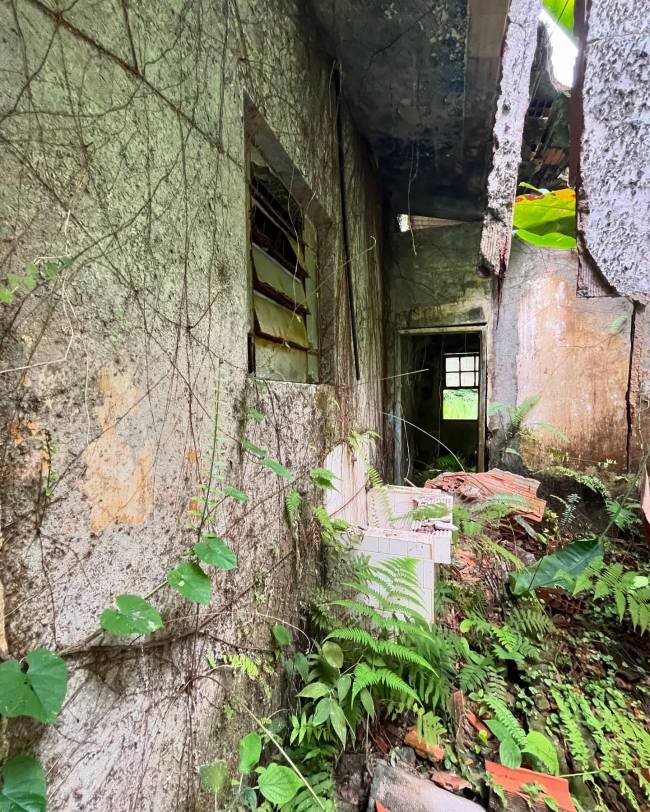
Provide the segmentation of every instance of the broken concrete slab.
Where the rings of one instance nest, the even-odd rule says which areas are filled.
[[[382,762],[377,765],[372,782],[367,810],[371,812],[375,812],[378,803],[383,805],[392,812],[481,812],[485,808],[476,803],[440,788],[426,778],[421,778],[413,772]]]

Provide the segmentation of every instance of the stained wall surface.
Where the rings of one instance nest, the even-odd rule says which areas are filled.
[[[626,465],[627,443],[627,401],[633,304],[623,297],[582,298],[576,295],[577,255],[573,252],[562,252],[534,247],[514,239],[494,340],[495,361],[492,392],[496,402],[520,405],[529,396],[539,395],[539,403],[530,414],[528,422],[538,441],[539,462],[548,461],[548,449],[557,448],[577,467],[613,459],[621,469]],[[567,435],[567,440],[536,424],[547,423]]]
[[[242,699],[270,707],[271,689],[210,666],[208,658],[227,654],[272,655],[269,627],[276,619],[296,618],[304,587],[320,577],[320,551],[314,540],[288,528],[284,505],[288,483],[241,448],[246,438],[292,471],[295,485],[314,501],[307,474],[349,431],[380,427],[382,347],[379,221],[373,176],[345,110],[345,161],[351,216],[351,249],[363,384],[353,381],[350,329],[343,274],[331,65],[308,33],[303,4],[274,0],[212,4],[77,2],[59,14],[54,3],[36,1],[0,4],[2,282],[11,285],[31,262],[54,264],[32,290],[18,282],[13,302],[0,302],[0,414],[2,418],[0,578],[4,591],[8,651],[19,658],[40,644],[58,651],[71,649],[68,700],[54,728],[13,721],[9,729],[10,749],[37,752],[47,769],[51,810],[195,810],[213,808],[213,800],[198,787],[197,768],[220,754],[232,759],[238,734],[250,723],[230,714]],[[317,386],[255,380],[247,374],[247,337],[250,321],[244,108],[248,104],[260,113],[303,187],[317,201],[321,230],[319,283],[323,289],[322,339],[324,383]],[[228,539],[239,557],[239,568],[215,578],[211,604],[197,608],[167,588],[152,597],[167,625],[153,640],[85,640],[116,593],[144,595],[159,584],[195,539],[188,527],[210,471],[249,496],[247,504],[225,500],[208,522]]]

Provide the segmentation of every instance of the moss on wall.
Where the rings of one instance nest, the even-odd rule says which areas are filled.
[[[207,654],[270,647],[269,618],[295,616],[302,596],[295,586],[318,578],[318,541],[304,538],[300,550],[284,519],[283,482],[242,452],[238,441],[245,435],[292,469],[303,488],[309,468],[320,463],[337,434],[380,426],[381,284],[377,255],[379,238],[374,180],[350,121],[346,118],[346,167],[350,197],[353,264],[364,386],[351,386],[350,337],[339,241],[338,182],[329,63],[307,31],[302,4],[273,0],[210,4],[79,2],[62,12],[35,1],[0,7],[2,85],[1,92],[3,280],[32,262],[65,257],[72,263],[0,307],[0,407],[4,440],[0,473],[4,543],[0,552],[10,652],[18,657],[38,644],[61,650],[95,629],[99,613],[120,592],[145,594],[188,546],[187,511],[211,454],[217,375],[220,370],[220,419],[227,482],[247,491],[251,503],[223,511],[220,523],[239,555],[240,569],[217,581],[213,605],[199,615],[175,594],[160,595],[159,607],[171,621],[169,638],[151,647],[90,648],[71,658],[70,698],[54,732],[20,724],[11,725],[11,748],[37,747],[49,772],[50,809],[212,809],[198,787],[196,768],[221,750],[231,755],[234,742],[214,738],[229,684],[208,676]],[[332,387],[250,381],[246,373],[249,311],[244,98],[255,106],[332,222],[320,259],[321,279],[330,279],[333,295],[326,331]],[[260,424],[246,415],[251,403],[265,416]],[[43,496],[50,472],[52,496]]]

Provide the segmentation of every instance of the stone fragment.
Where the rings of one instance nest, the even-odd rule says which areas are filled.
[[[379,803],[392,812],[485,812],[484,807],[474,802],[456,795],[406,769],[393,766],[383,761],[378,764],[374,774],[367,808],[367,812],[377,812],[380,808]]]

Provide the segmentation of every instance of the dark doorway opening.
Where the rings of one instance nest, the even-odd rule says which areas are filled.
[[[483,470],[485,409],[484,400],[483,330],[461,332],[455,328],[416,334],[400,335],[401,374],[399,378],[398,410],[401,424],[396,451],[399,482],[408,479],[418,486],[441,470]]]

